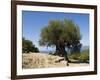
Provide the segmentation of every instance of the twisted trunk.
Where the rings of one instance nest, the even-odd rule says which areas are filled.
[[[56,44],[56,50],[55,55],[58,55],[64,57],[64,58],[68,63],[69,61],[67,54],[67,51],[65,49],[65,45],[61,43],[57,43],[59,44]]]

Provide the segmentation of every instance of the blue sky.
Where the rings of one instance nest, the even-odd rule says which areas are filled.
[[[79,13],[81,14],[77,13],[69,13],[53,12],[41,12],[37,11],[39,12],[35,11],[22,11],[22,21],[23,33],[23,37],[25,37],[27,39],[31,40],[35,46],[39,48],[39,50],[45,50],[48,48],[44,47],[40,47],[38,42],[40,38],[41,29],[47,25],[48,25],[49,20],[55,19],[55,20],[57,19],[62,20],[66,18],[68,19],[72,19],[78,26],[79,24],[81,34],[82,36],[81,42],[83,45],[84,46],[89,46],[89,14],[85,14]]]

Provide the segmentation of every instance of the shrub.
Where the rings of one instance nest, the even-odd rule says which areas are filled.
[[[69,59],[78,60],[80,55],[79,53],[75,53],[71,54],[67,57],[69,57]]]
[[[33,45],[32,41],[28,40],[27,41],[24,37],[22,40],[22,52],[24,53],[35,52],[39,52],[38,48],[36,47],[34,46],[36,45]]]
[[[80,55],[79,60],[82,62],[87,62],[89,59],[89,51],[85,50],[86,51],[82,51],[82,53]]]
[[[70,60],[78,60],[80,62],[88,62],[89,60],[89,50],[87,49],[88,50],[84,50],[80,53],[76,53],[70,54],[68,56]]]

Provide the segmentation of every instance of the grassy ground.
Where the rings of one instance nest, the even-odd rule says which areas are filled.
[[[22,68],[26,69],[29,68],[42,68],[55,67],[68,67],[66,65],[67,61],[63,60],[59,62],[59,59],[63,59],[63,57],[56,56],[48,54],[38,53],[23,53],[22,56]],[[80,66],[87,66],[90,64],[86,63],[69,63],[69,67]]]

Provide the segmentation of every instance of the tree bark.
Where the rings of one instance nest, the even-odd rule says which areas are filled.
[[[56,50],[55,54],[60,56],[64,57],[65,60],[69,62],[68,56],[67,55],[67,51],[65,49],[65,45],[61,43],[57,44],[56,45]]]

